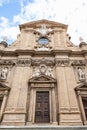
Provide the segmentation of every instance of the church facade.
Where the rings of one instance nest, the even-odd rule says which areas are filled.
[[[55,22],[56,21],[51,21],[43,19],[44,20],[40,20],[31,22],[19,25],[20,30],[20,34],[17,36],[17,40],[15,42],[8,46],[6,42],[2,41],[0,44],[0,125],[17,126],[26,126],[47,124],[48,125],[59,126],[57,125],[66,126],[87,125],[87,44],[83,41],[81,41],[80,45],[76,46],[70,41],[70,37],[67,33],[68,26],[64,24]]]

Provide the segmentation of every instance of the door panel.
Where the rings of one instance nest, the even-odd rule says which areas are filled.
[[[36,92],[36,102],[35,115],[35,122],[37,123],[41,123],[50,122],[50,118],[49,105],[49,92],[47,91],[41,91],[39,92],[40,91]]]

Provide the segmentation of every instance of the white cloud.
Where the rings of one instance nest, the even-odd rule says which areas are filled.
[[[4,27],[4,28],[8,26],[9,23],[7,18],[3,17],[0,17],[0,27]]]
[[[11,1],[9,0],[0,0],[0,6],[1,6],[5,3],[9,3]]]
[[[16,39],[17,35],[19,32],[18,30],[20,30],[16,27],[9,27],[7,28],[1,29],[0,31],[0,35],[2,39],[5,37],[7,37],[7,39],[14,40]]]
[[[21,12],[17,15],[14,16],[13,19],[12,23],[14,24],[14,28],[16,29],[15,24],[19,24],[24,23],[30,21],[37,20],[45,18],[46,19],[53,20],[55,21],[64,23],[69,25],[68,29],[68,33],[70,34],[72,38],[72,42],[75,44],[79,44],[79,37],[82,36],[87,42],[87,34],[86,30],[87,26],[87,0],[34,0],[31,2],[28,0],[25,2],[25,0],[20,0],[21,10]],[[5,21],[2,26],[2,28],[4,24],[6,25]],[[6,29],[10,29],[10,25],[9,27],[9,28]],[[15,29],[14,30],[13,28],[14,32],[15,34]],[[14,34],[12,35],[15,37]],[[2,20],[4,21],[3,18]],[[8,24],[8,19],[7,22]],[[18,32],[17,30],[16,33]],[[11,28],[12,30],[12,26]]]
[[[19,31],[18,27],[14,26],[10,26],[9,20],[7,18],[3,17],[1,17],[0,20],[0,41],[3,40],[4,37],[7,37],[8,41],[10,39],[12,41],[16,39],[17,35],[19,32]]]

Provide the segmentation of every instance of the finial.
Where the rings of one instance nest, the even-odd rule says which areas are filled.
[[[4,36],[3,39],[3,41],[7,42],[8,39],[7,36]]]
[[[79,40],[80,42],[84,42],[84,40],[80,35]]]

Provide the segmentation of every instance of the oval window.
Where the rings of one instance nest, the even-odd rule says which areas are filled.
[[[47,38],[43,37],[41,37],[38,41],[39,44],[48,44],[49,42],[49,40]]]

